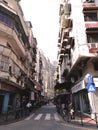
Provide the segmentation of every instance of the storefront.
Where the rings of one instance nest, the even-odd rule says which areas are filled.
[[[21,102],[23,96],[28,97],[29,96],[29,92],[25,90],[19,89],[18,87],[11,85],[13,84],[9,84],[2,82],[0,84],[0,113],[5,113],[10,110],[14,110],[16,102],[16,99],[20,99]]]
[[[84,80],[81,81],[74,86],[71,90],[72,90],[72,95],[74,103],[75,110],[85,112],[90,112],[90,104],[88,94],[87,89],[85,85]]]

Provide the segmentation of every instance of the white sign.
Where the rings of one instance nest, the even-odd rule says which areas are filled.
[[[85,88],[84,80],[82,81],[77,84],[71,89],[73,94],[74,93],[75,93]]]
[[[98,87],[98,77],[94,78],[93,77],[93,82],[94,82],[96,87]]]

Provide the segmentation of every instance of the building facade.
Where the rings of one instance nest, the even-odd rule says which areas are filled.
[[[16,100],[17,98],[21,101],[23,97],[30,99],[31,90],[32,91],[34,90],[35,80],[35,73],[36,53],[36,47],[37,45],[36,38],[33,37],[32,28],[32,26],[30,22],[25,21],[23,17],[24,17],[21,7],[19,3],[19,0],[1,0],[0,3],[0,113],[3,113],[8,111],[9,109],[9,107],[13,109],[14,109]]]
[[[69,88],[71,93],[74,100],[75,109],[80,111],[89,113],[93,114],[94,112],[98,113],[98,36],[97,38],[98,32],[98,1],[96,0],[76,0],[75,2],[72,0],[67,0],[61,4],[59,14],[60,18],[59,23],[60,21],[60,26],[58,42],[58,62],[59,78],[59,82],[64,82],[65,84],[64,88],[68,89]],[[91,87],[89,84],[90,89],[93,89],[89,92],[88,89],[88,84],[90,83],[96,86],[95,87],[91,85]],[[91,77],[91,81],[90,82],[89,80],[89,76]],[[91,91],[94,89],[96,89],[96,91],[95,92]]]

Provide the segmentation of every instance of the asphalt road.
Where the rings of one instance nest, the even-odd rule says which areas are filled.
[[[95,129],[82,127],[80,124],[80,126],[78,125],[72,124],[64,121],[60,115],[56,112],[56,109],[54,105],[50,103],[50,104],[43,106],[35,111],[36,112],[31,113],[30,116],[21,121],[16,122],[11,124],[6,125],[2,125],[0,126],[0,130],[95,130]]]

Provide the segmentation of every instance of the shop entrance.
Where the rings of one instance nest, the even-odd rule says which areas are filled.
[[[0,115],[2,112],[3,103],[4,99],[4,95],[1,95],[0,93]]]

